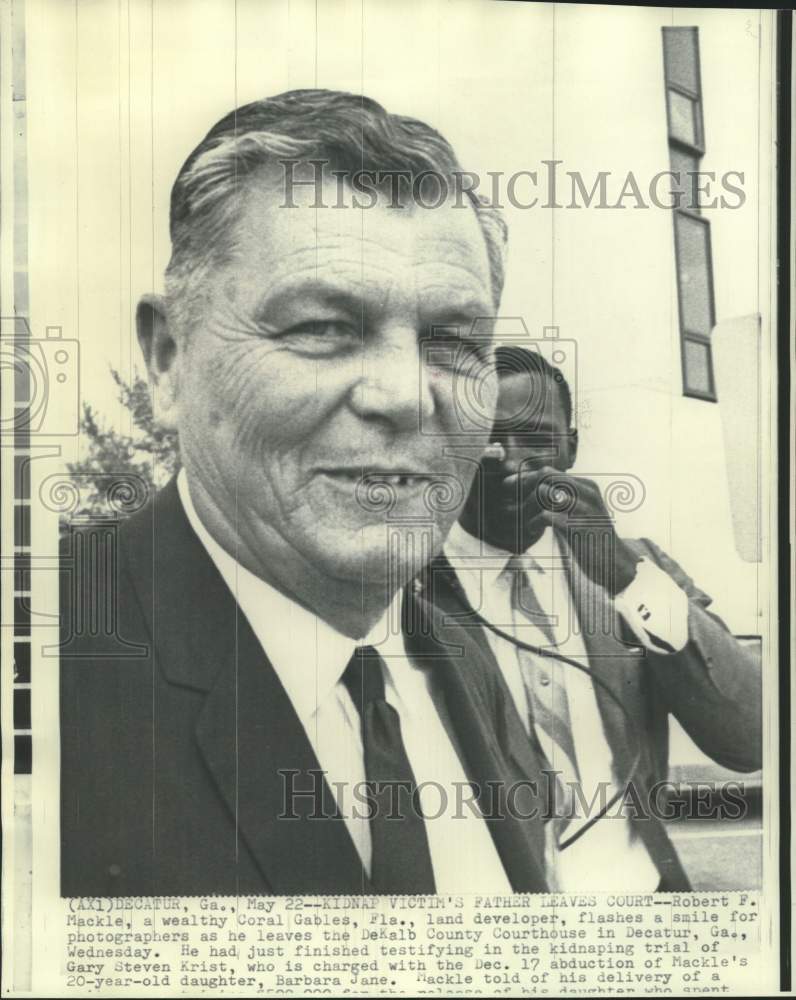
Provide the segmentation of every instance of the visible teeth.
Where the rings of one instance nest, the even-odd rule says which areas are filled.
[[[378,482],[386,484],[395,487],[411,485],[415,485],[420,482],[425,481],[427,477],[409,474],[397,474],[375,473],[365,474],[365,481]],[[351,470],[341,470],[340,475],[344,478],[353,482],[359,482],[363,479],[359,472]]]
[[[392,486],[400,486],[413,485],[419,481],[420,477],[411,475],[393,474],[378,477],[384,482]]]

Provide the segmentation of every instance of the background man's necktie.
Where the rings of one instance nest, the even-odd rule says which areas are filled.
[[[435,892],[434,877],[424,820],[421,814],[416,784],[402,739],[399,714],[386,700],[382,658],[372,646],[356,648],[344,672],[342,679],[360,714],[366,778],[376,807],[370,822],[372,845],[371,881],[376,893],[431,894]]]
[[[531,733],[537,726],[548,738],[553,751],[547,755],[539,744],[546,766],[555,772],[562,772],[570,778],[577,779],[578,773],[568,699],[561,672],[567,668],[554,659],[537,656],[529,651],[516,648],[529,708]],[[526,570],[518,560],[511,559],[504,572],[511,574],[511,600],[517,638],[535,645],[535,637],[529,630],[521,627],[524,621],[534,624],[546,637],[550,647],[555,648],[556,642],[550,619],[542,610]],[[572,816],[573,796],[571,788],[556,774],[553,790],[555,811],[558,818],[554,819],[549,830],[555,845],[561,840]]]

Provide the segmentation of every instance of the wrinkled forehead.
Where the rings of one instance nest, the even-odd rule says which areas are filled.
[[[428,207],[406,198],[399,205],[389,192],[373,189],[358,191],[339,179],[305,182],[286,191],[283,177],[271,170],[268,174],[251,180],[240,194],[233,235],[234,251],[270,281],[278,280],[287,272],[298,273],[315,268],[334,273],[363,273],[372,279],[396,280],[413,272],[412,282],[432,287],[437,282],[460,285],[491,309],[489,260],[484,237],[473,207],[452,194],[439,204]]]

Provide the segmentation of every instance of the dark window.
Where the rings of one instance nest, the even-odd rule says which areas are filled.
[[[14,774],[32,774],[32,739],[30,734],[15,734],[14,739]]]
[[[14,728],[18,730],[27,730],[31,729],[31,690],[28,688],[16,688],[13,693],[13,718]]]
[[[664,56],[667,85],[676,86],[698,95],[700,91],[698,43],[697,29],[689,27],[663,28],[664,36]]]
[[[31,460],[29,455],[14,455],[14,495],[16,500],[30,499],[30,462]]]
[[[27,684],[31,682],[31,648],[29,643],[21,642],[15,642],[13,648],[14,672],[14,683]]]
[[[710,338],[715,319],[709,222],[701,216],[699,200],[699,169],[705,146],[697,28],[691,27],[663,28],[663,47],[670,160],[675,209],[673,215],[684,395],[716,401]]]
[[[677,210],[674,215],[677,270],[681,331],[683,335],[696,334],[709,338],[714,323],[709,224],[705,219]]]
[[[30,504],[25,502],[14,505],[14,546],[22,548],[29,547],[31,543],[31,535],[30,531],[31,517],[31,511]]]

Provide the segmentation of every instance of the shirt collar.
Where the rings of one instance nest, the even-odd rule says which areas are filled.
[[[481,566],[475,567],[466,566],[456,572],[490,579],[499,577],[512,557],[512,553],[475,538],[457,522],[451,529],[445,544],[445,553],[450,560],[466,560],[470,563],[477,559]],[[527,570],[544,573],[546,564],[559,553],[553,528],[549,525],[537,540],[522,555],[523,564]]]
[[[522,557],[529,562],[525,569],[543,574],[547,571],[545,566],[549,567],[551,559],[557,557],[560,551],[555,533],[552,527],[548,525],[537,541],[527,548]]]
[[[402,642],[401,633],[389,628],[391,616],[400,613],[401,591],[396,594],[395,601],[366,637],[357,641],[339,632],[313,612],[303,607],[245,568],[209,534],[193,504],[184,467],[177,475],[177,488],[188,520],[242,610],[286,691],[302,723],[308,723],[340,679],[356,647],[368,644],[376,646],[383,655],[396,652],[396,638]]]

